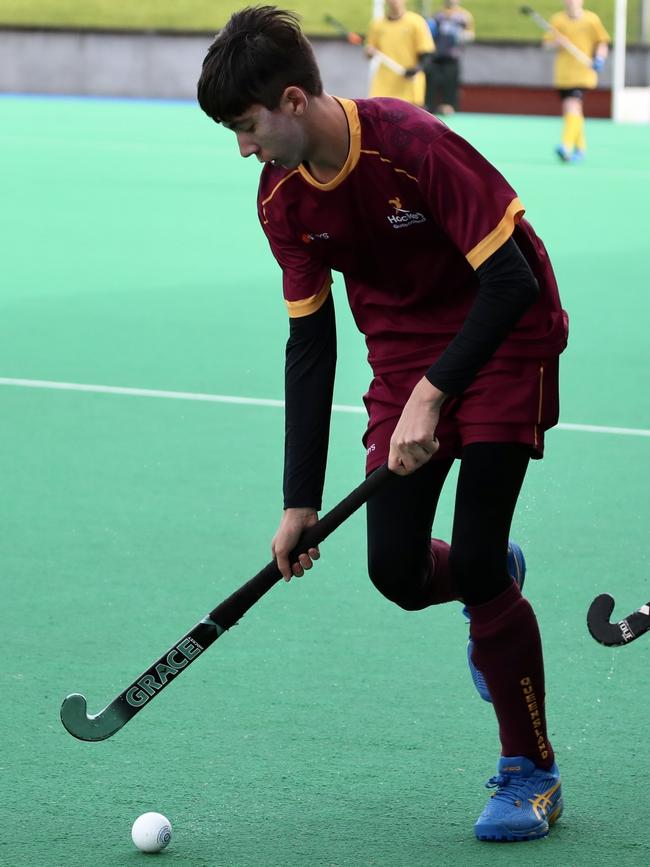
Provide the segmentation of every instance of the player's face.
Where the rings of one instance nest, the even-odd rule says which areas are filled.
[[[395,18],[400,17],[404,14],[406,7],[406,0],[386,0],[386,10],[388,17]]]
[[[583,0],[565,0],[565,8],[569,16],[572,17],[579,15],[583,7]]]
[[[302,125],[291,109],[291,105],[283,102],[280,107],[270,110],[261,105],[253,105],[239,117],[224,125],[235,132],[241,156],[245,158],[253,155],[262,163],[270,162],[291,169],[295,168],[305,159],[305,137]]]

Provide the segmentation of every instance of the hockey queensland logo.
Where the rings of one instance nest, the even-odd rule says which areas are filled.
[[[406,228],[426,221],[425,216],[420,212],[408,210],[402,206],[402,201],[397,197],[389,199],[388,204],[394,209],[394,213],[388,214],[387,219],[392,228],[397,229]]]

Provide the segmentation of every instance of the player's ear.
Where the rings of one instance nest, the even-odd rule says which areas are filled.
[[[308,96],[302,89],[296,86],[288,86],[285,90],[281,98],[280,105],[284,110],[296,116],[302,116],[307,108],[308,102]]]

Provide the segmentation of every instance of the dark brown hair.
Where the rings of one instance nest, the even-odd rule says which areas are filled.
[[[251,105],[259,104],[271,110],[276,108],[285,89],[293,84],[311,95],[319,96],[323,90],[321,78],[311,45],[303,34],[296,14],[273,6],[254,6],[245,8],[233,14],[224,28],[219,32],[207,53],[198,84],[198,102],[205,113],[217,122],[229,121],[243,114]]]

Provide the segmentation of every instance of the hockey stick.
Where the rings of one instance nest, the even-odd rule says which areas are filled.
[[[527,5],[520,6],[520,13],[528,16],[543,30],[553,33],[557,42],[570,53],[580,62],[589,68],[593,68],[593,60],[565,36],[558,31],[545,19],[531,7]]]
[[[72,736],[85,741],[100,741],[111,737],[192,663],[204,651],[226,631],[232,627],[282,576],[274,559],[257,574],[211,611],[99,713],[88,716],[85,696],[76,693],[68,695],[62,703],[60,714],[63,725]],[[390,475],[387,465],[383,465],[304,533],[291,556],[294,563],[298,555],[319,544],[368,500]]]
[[[610,623],[610,617],[615,605],[615,599],[610,594],[601,594],[594,599],[589,608],[587,616],[587,623],[589,631],[595,640],[607,646],[620,646],[628,644],[650,630],[650,602],[645,604],[622,620],[616,623]]]
[[[327,13],[324,17],[324,21],[334,29],[350,43],[354,45],[362,45],[364,40],[360,34],[348,30],[342,22]],[[380,63],[390,69],[398,75],[404,76],[407,68],[376,48],[373,55]]]

